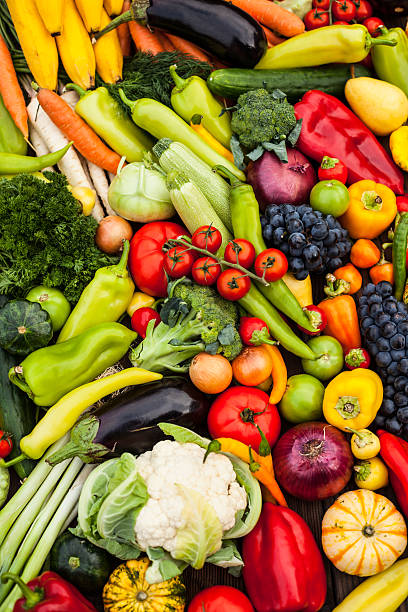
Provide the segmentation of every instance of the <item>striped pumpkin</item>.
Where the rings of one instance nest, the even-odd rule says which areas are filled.
[[[149,584],[145,579],[145,574],[150,562],[146,557],[138,560],[130,560],[118,566],[113,572],[103,590],[104,612],[183,612],[185,608],[185,587],[181,580],[178,576],[172,579],[156,584]]]
[[[322,543],[324,552],[337,569],[352,575],[365,576],[372,576],[390,567],[404,551],[407,543],[407,531],[404,519],[392,502],[385,497],[370,490],[360,489],[355,491],[349,491],[340,496],[324,515],[322,526]]]

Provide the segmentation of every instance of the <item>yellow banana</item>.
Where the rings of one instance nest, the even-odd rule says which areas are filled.
[[[104,7],[109,16],[113,17],[118,15],[121,13],[123,5],[124,0],[104,0]]]
[[[114,30],[99,38],[94,45],[94,50],[96,61],[96,68],[99,75],[105,83],[115,83],[122,78],[123,57],[117,32]],[[104,9],[102,14],[101,29],[109,24],[111,20]]]
[[[96,67],[94,51],[89,36],[75,5],[74,0],[64,0],[63,19],[63,32],[57,39],[58,50],[60,55],[61,60],[67,73],[72,81],[85,89],[93,87],[95,83],[95,71]]]
[[[63,0],[46,0],[35,0],[38,11],[45,26],[48,31],[52,36],[56,36],[60,34],[62,30],[62,20]]]
[[[57,85],[58,61],[58,55],[55,41],[46,28],[41,18],[34,0],[7,0],[7,5],[18,36],[19,42],[29,67],[37,84],[41,87],[49,89],[56,89]]]
[[[102,14],[103,4],[103,0],[75,0],[76,6],[81,16],[85,26],[88,32],[93,33],[98,32],[100,29]]]

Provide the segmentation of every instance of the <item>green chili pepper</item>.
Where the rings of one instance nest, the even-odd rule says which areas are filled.
[[[241,182],[233,176],[222,166],[216,166],[215,169],[231,180],[230,201],[230,206],[234,237],[245,239],[252,243],[258,255],[267,248],[263,239],[259,208],[252,186]],[[266,286],[256,282],[258,288],[271,303],[278,309],[302,327],[310,331],[314,330],[309,319],[297,300],[284,281],[282,279],[270,283]]]
[[[148,98],[141,98],[133,102],[127,98],[122,90],[119,90],[120,96],[124,103],[128,105],[131,109],[133,121],[141,128],[147,131],[158,139],[167,138],[183,144],[191,150],[201,159],[212,167],[218,164],[222,164],[235,176],[245,181],[245,175],[235,165],[213,149],[180,117],[171,109],[158,101]]]
[[[125,241],[121,260],[117,265],[104,267],[97,270],[93,279],[84,289],[77,304],[66,321],[59,335],[57,343],[63,342],[77,335],[99,323],[117,321],[125,312],[132,298],[135,286],[128,273],[127,266],[129,251],[129,242]]]
[[[92,91],[86,91],[77,85],[71,83],[66,86],[67,89],[73,89],[81,96],[75,107],[76,113],[85,120],[100,137],[118,154],[125,157],[128,162],[142,161],[146,151],[151,149],[153,142],[150,136],[136,126],[122,109],[118,102],[113,99],[106,87],[100,87]]]
[[[10,476],[9,471],[7,468],[0,466],[0,509],[7,499],[10,483]]]
[[[68,150],[72,144],[72,141],[63,148],[53,153],[51,153],[38,157],[33,157],[8,153],[0,153],[0,175],[16,174],[29,173],[39,171],[49,166],[52,166],[59,162]]]
[[[9,112],[5,106],[2,98],[0,94],[0,152],[5,153],[11,153],[21,155],[25,155],[27,151],[27,144],[21,132],[15,124]]]
[[[172,91],[171,96],[171,103],[174,110],[189,124],[194,115],[202,115],[201,122],[204,128],[225,147],[229,148],[232,132],[228,113],[223,112],[224,108],[214,97],[210,91],[205,80],[198,76],[192,76],[185,80],[176,73],[176,65],[170,66],[170,72],[176,86]]]
[[[311,30],[290,39],[268,50],[255,68],[260,69],[285,69],[336,63],[357,63],[363,60],[368,54],[371,48],[378,45],[396,46],[396,42],[382,36],[375,38],[371,37],[366,27],[360,24],[352,25],[334,25]]]
[[[393,28],[389,30],[384,26],[381,26],[381,33],[385,39],[396,42],[396,46],[392,47],[388,46],[378,46],[373,48],[372,53],[372,58],[375,70],[378,78],[398,86],[408,97],[408,37],[402,28]]]
[[[50,406],[54,404],[64,395],[73,389],[92,380],[123,357],[138,334],[118,323],[101,323],[63,343],[51,345],[37,350],[32,353],[18,366],[12,367],[9,372],[9,379],[30,396],[34,403],[40,406]]]
[[[392,253],[394,276],[394,294],[396,299],[400,301],[403,295],[406,279],[406,255],[408,231],[408,213],[402,213],[399,221],[396,227],[393,240]]]

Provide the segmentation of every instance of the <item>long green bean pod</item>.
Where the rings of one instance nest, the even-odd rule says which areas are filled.
[[[408,213],[403,213],[396,227],[393,241],[392,254],[394,274],[394,296],[399,302],[402,298],[406,280],[406,256],[408,232]]]

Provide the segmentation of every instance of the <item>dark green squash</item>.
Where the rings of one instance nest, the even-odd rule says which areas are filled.
[[[13,355],[25,356],[34,351],[47,345],[51,339],[53,334],[53,330],[51,320],[49,314],[43,309],[39,303],[22,299],[18,299],[7,302],[0,310],[0,346]]]
[[[96,592],[101,590],[107,581],[111,570],[110,558],[107,552],[100,548],[95,546],[85,539],[75,536],[67,530],[58,537],[53,546],[50,553],[50,569],[58,574],[74,585],[82,592]]]

